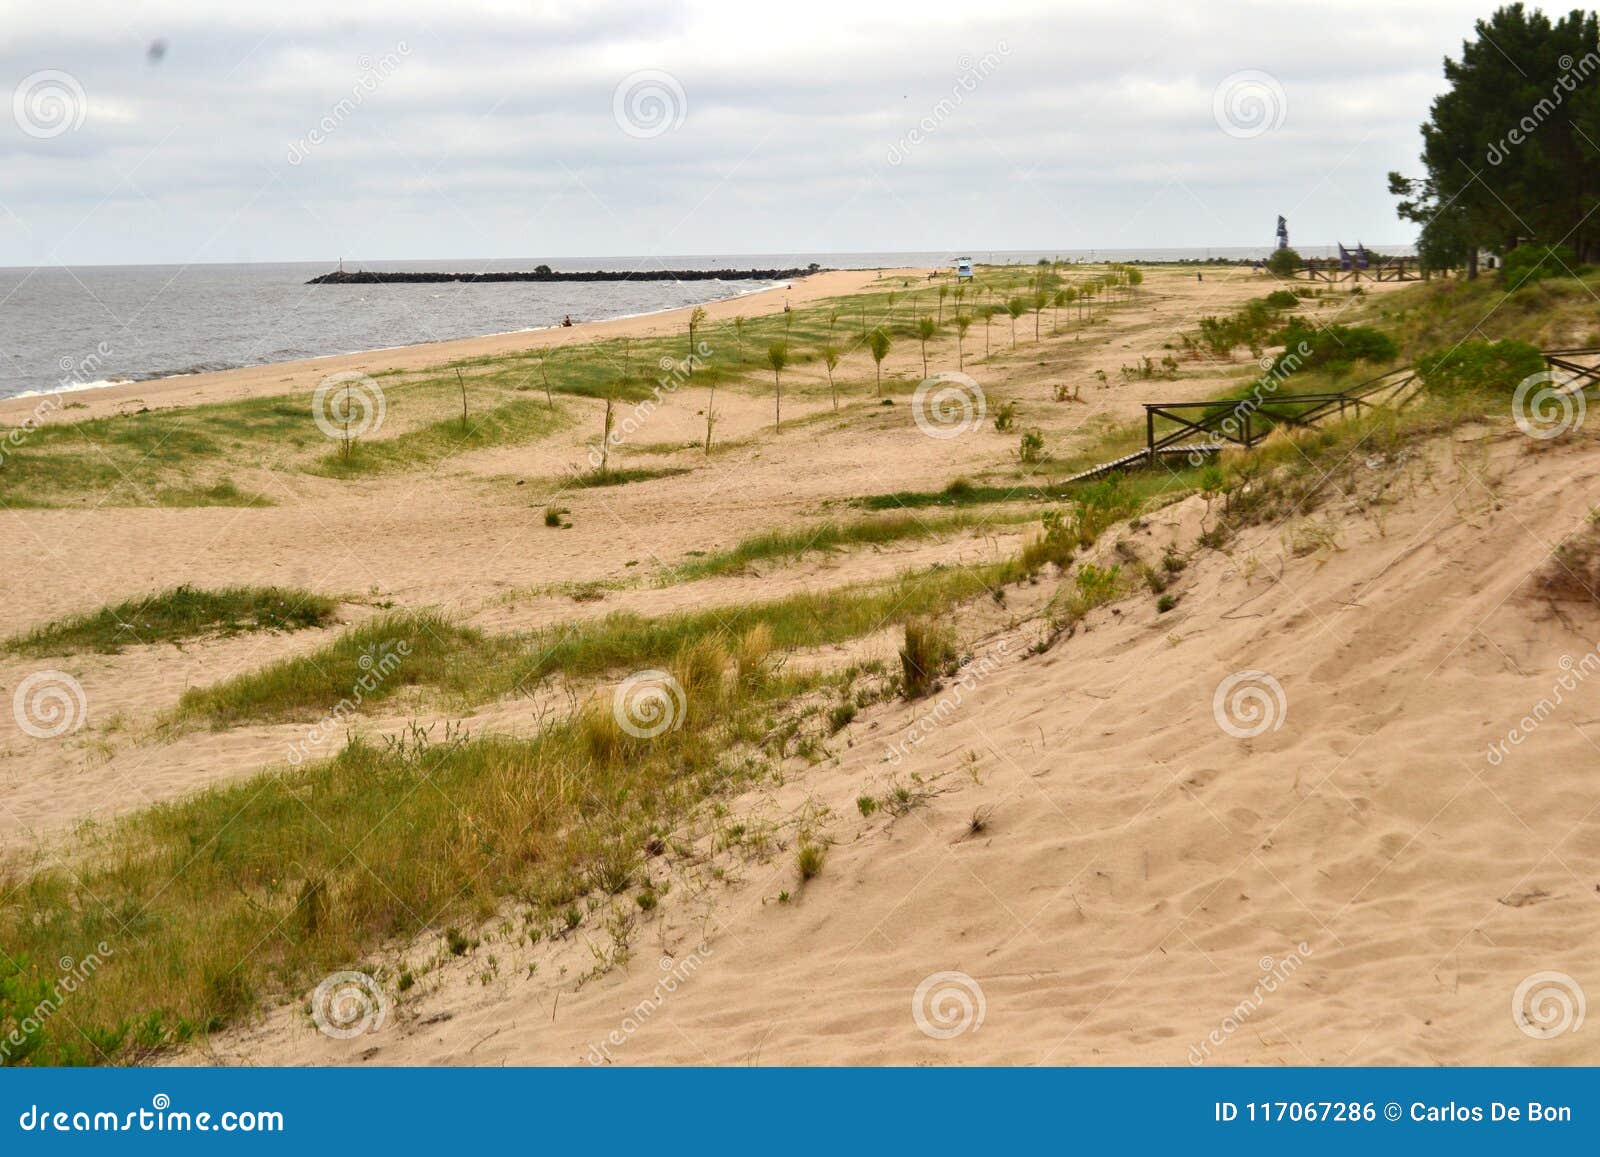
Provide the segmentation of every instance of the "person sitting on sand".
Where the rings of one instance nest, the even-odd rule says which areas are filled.
[[[572,327],[574,324],[569,314],[565,316],[561,324],[564,327]]]

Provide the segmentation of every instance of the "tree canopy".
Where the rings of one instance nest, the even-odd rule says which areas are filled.
[[[1451,87],[1433,101],[1429,119],[1423,126],[1422,176],[1389,175],[1390,192],[1400,197],[1399,215],[1422,225],[1417,248],[1424,264],[1436,268],[1474,262],[1478,247],[1504,253],[1523,243],[1570,247],[1582,261],[1600,260],[1600,152],[1600,24],[1594,14],[1574,11],[1556,21],[1517,2],[1476,23],[1475,38],[1464,42],[1459,59],[1445,58],[1443,74]]]

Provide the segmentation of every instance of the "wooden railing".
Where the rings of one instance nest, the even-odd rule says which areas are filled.
[[[1252,395],[1242,398],[1192,402],[1145,403],[1147,447],[1097,465],[1061,480],[1065,483],[1089,480],[1120,470],[1152,465],[1167,456],[1216,453],[1230,445],[1250,448],[1278,427],[1308,427],[1331,417],[1342,418],[1374,406],[1407,404],[1419,383],[1413,366],[1396,368],[1341,391],[1281,393],[1263,383]],[[1541,351],[1549,371],[1569,375],[1568,389],[1584,390],[1600,381],[1600,346]]]

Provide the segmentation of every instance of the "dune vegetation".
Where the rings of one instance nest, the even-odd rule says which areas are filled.
[[[200,637],[254,631],[288,631],[327,626],[334,620],[338,601],[308,591],[271,587],[233,587],[216,590],[182,586],[91,612],[65,617],[4,641],[5,650],[25,655],[65,654],[80,651],[110,653],[132,645],[179,643]]]

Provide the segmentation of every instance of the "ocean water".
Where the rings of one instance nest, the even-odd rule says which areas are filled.
[[[333,267],[325,262],[223,265],[0,268],[0,396],[89,388],[99,385],[551,326],[568,314],[578,321],[637,315],[741,295],[767,286],[742,279],[687,282],[530,283],[306,286],[306,280]],[[557,270],[734,269],[803,267],[813,262],[834,269],[946,264],[962,254],[982,263],[1032,263],[1038,259],[1170,261],[1208,257],[1264,258],[1269,247],[1210,249],[1142,249],[785,254],[607,258],[360,262],[346,258],[346,269],[457,271],[527,270],[542,262]],[[1306,247],[1302,254],[1324,256],[1324,247]]]

